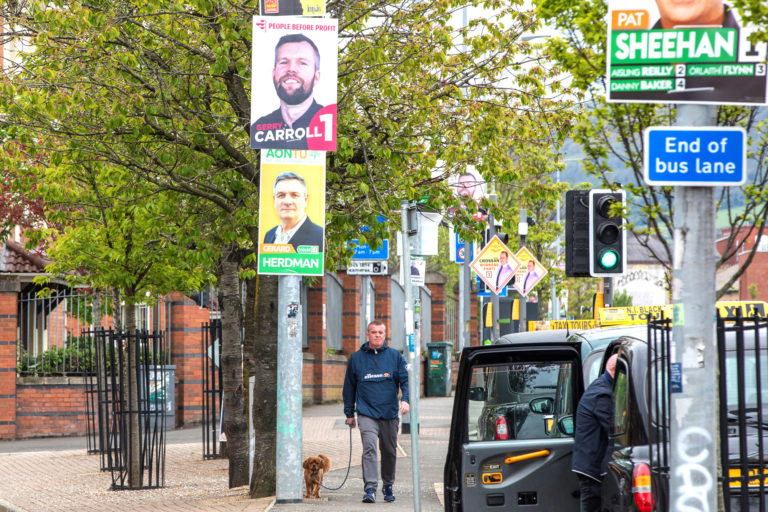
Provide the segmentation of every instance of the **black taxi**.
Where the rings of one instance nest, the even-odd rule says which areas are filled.
[[[570,468],[573,443],[573,418],[584,386],[599,374],[606,345],[627,332],[642,332],[642,325],[577,332],[562,330],[511,334],[492,345],[465,348],[461,355],[455,395],[449,444],[444,473],[445,511],[499,510],[527,506],[540,510],[579,511],[578,480]]]

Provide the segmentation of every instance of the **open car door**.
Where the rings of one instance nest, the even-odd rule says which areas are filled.
[[[462,352],[455,395],[449,444],[444,476],[445,510],[453,512],[510,509],[517,506],[532,505],[538,510],[565,512],[579,510],[578,479],[571,469],[571,458],[573,446],[573,422],[578,401],[583,391],[580,343],[563,342],[540,344],[505,344],[467,348]]]

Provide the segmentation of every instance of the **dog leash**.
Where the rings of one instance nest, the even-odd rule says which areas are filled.
[[[334,491],[338,490],[346,483],[351,467],[352,445],[352,432],[353,428],[348,428],[349,432],[349,459],[347,471],[343,481],[338,487],[333,488],[327,487],[321,483],[318,484],[325,489],[330,491]]]

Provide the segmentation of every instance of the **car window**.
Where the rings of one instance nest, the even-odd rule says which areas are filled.
[[[551,424],[547,429],[546,417],[559,414],[572,414],[572,399],[563,399],[563,396],[572,396],[571,383],[572,363],[527,362],[511,364],[473,367],[470,381],[472,386],[468,393],[467,426],[469,441],[483,441],[504,439],[503,434],[509,439],[536,439],[550,437]],[[536,413],[531,410],[531,400],[536,400]],[[569,377],[563,379],[563,372]]]
[[[745,390],[745,407],[757,407],[757,368],[758,362],[754,355],[754,350],[745,350],[744,364]],[[726,390],[728,407],[738,407],[737,358],[736,351],[727,351],[725,364],[726,368]],[[761,350],[759,365],[762,374],[761,383],[762,391],[761,398],[764,403],[768,402],[768,378],[765,377],[765,372],[768,371],[768,354],[765,350]]]
[[[614,406],[613,431],[617,443],[625,446],[629,446],[629,407],[628,378],[627,369],[623,361],[619,358],[616,365],[613,390],[614,396]]]

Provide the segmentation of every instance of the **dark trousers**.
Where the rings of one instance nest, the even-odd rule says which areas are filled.
[[[586,476],[579,474],[580,502],[581,503],[580,512],[599,512],[601,504],[601,482],[595,480]]]

